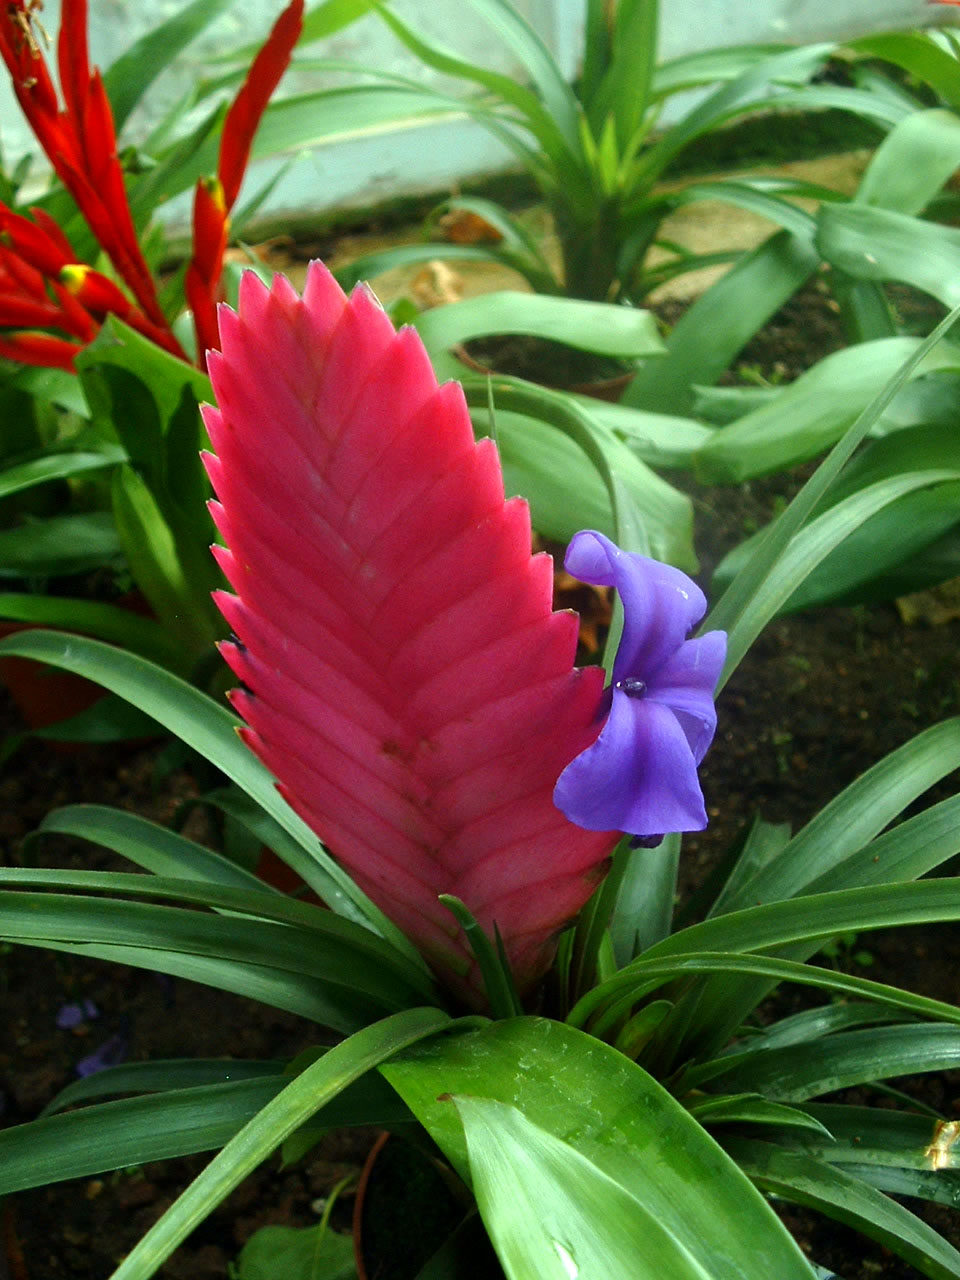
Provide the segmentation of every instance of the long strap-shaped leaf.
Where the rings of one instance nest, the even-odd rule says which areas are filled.
[[[439,388],[419,337],[410,329],[397,333],[369,293],[360,288],[348,300],[325,268],[313,264],[302,300],[280,276],[270,291],[250,272],[241,283],[239,313],[221,312],[222,356],[211,357],[210,372],[220,408],[204,415],[217,456],[207,463],[218,498],[213,514],[229,549],[217,548],[218,560],[237,594],[217,601],[239,639],[224,654],[243,684],[233,703],[249,724],[244,738],[280,780],[283,793],[375,902],[403,928],[451,985],[476,1002],[478,983],[473,958],[438,895],[450,893],[463,901],[490,936],[497,925],[520,986],[529,985],[549,964],[556,932],[588,898],[614,841],[612,833],[589,833],[571,825],[552,803],[558,772],[596,736],[602,671],[575,671],[576,618],[552,612],[551,561],[531,554],[527,504],[504,500],[499,462],[492,441],[475,442],[462,393],[454,383]]]
[[[234,1138],[148,1232],[115,1272],[111,1280],[147,1280],[200,1221],[290,1134],[355,1081],[409,1045],[457,1025],[437,1009],[420,1008],[405,1011],[360,1031],[335,1047],[309,1067],[269,1103]]]
[[[367,924],[403,952],[418,959],[415,949],[337,865],[298,816],[283,802],[265,769],[246,751],[236,737],[236,720],[223,706],[172,674],[130,653],[82,636],[32,630],[0,640],[0,654],[28,657],[71,671],[103,685],[122,698],[137,705],[172,732],[211,761],[267,811],[293,837],[282,853],[286,861],[335,912]]]

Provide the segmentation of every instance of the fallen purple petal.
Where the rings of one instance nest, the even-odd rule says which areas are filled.
[[[63,1004],[56,1016],[56,1026],[60,1029],[66,1030],[73,1029],[99,1017],[99,1010],[95,1003],[87,997],[80,1001]]]
[[[127,1047],[127,1039],[118,1033],[110,1037],[94,1051],[80,1060],[76,1065],[75,1069],[78,1076],[87,1077],[107,1068],[118,1065],[125,1059]]]

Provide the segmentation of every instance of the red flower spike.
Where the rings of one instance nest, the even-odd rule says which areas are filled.
[[[499,461],[492,441],[476,443],[459,385],[439,386],[416,333],[397,332],[365,288],[346,298],[323,266],[312,264],[302,300],[280,276],[269,290],[250,272],[242,278],[239,313],[220,308],[221,353],[210,353],[210,372],[219,407],[203,413],[216,455],[205,459],[218,499],[211,509],[226,544],[215,553],[237,595],[218,594],[218,605],[239,639],[222,650],[243,685],[232,701],[247,723],[242,736],[278,778],[283,793],[374,900],[409,934],[445,981],[472,1005],[484,1003],[473,955],[438,894],[462,897],[489,935],[498,926],[519,987],[525,991],[549,966],[557,936],[602,878],[616,835],[575,828],[552,804],[558,773],[597,735],[603,676],[601,669],[575,670],[577,615],[552,612],[552,561],[530,553],[529,511],[522,500],[504,500]]]
[[[10,246],[21,259],[46,276],[56,276],[63,266],[75,258],[74,251],[58,227],[55,236],[46,224],[42,225],[16,213],[0,202],[0,244]]]
[[[287,67],[302,29],[304,0],[292,0],[276,22],[266,42],[257,55],[240,90],[225,117],[220,146],[217,178],[198,181],[195,193],[193,216],[193,257],[186,273],[185,294],[193,312],[200,366],[206,369],[206,351],[219,348],[216,308],[219,300],[223,259],[229,236],[229,215],[239,193],[257,128],[271,97]]]
[[[304,6],[303,0],[292,0],[276,22],[267,40],[256,56],[245,80],[224,121],[218,166],[218,177],[223,188],[226,207],[230,209],[236,200],[249,159],[250,150],[263,113],[287,67],[302,30]]]
[[[62,318],[59,326],[86,343],[94,340],[99,328],[99,318],[95,320],[87,309],[74,297],[70,291],[57,281],[51,280],[50,287],[60,308]]]
[[[85,264],[72,263],[63,267],[59,274],[59,281],[70,294],[90,312],[102,315],[112,313],[126,319],[133,310],[128,299],[113,281]]]
[[[90,73],[87,33],[87,0],[62,0],[60,32],[57,51],[60,85],[67,113],[71,115],[81,138],[86,125],[84,117]]]
[[[155,283],[140,249],[126,193],[122,167],[118,156],[114,121],[99,73],[90,69],[86,34],[87,0],[64,0],[57,53],[65,110],[61,110],[34,28],[38,0],[7,0],[0,8],[0,52],[12,77],[17,98],[52,167],[74,199],[98,241],[135,298],[153,334],[162,334],[161,345],[180,358],[187,357],[171,331],[158,300]]]
[[[82,350],[82,346],[44,333],[28,332],[0,332],[0,357],[24,364],[50,368],[60,368],[75,373],[74,357]]]
[[[217,321],[217,298],[224,254],[226,249],[229,225],[222,187],[217,178],[199,180],[195,193],[193,215],[193,256],[185,274],[184,291],[187,302],[193,314],[201,367],[206,368],[206,351],[219,348],[219,333]]]

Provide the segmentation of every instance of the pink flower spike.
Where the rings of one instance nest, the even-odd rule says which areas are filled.
[[[212,508],[225,542],[216,555],[235,592],[218,601],[237,638],[222,649],[242,685],[233,702],[247,723],[243,738],[274,773],[283,792],[370,897],[410,936],[448,986],[475,1007],[485,999],[471,950],[439,894],[461,897],[490,936],[498,926],[520,990],[528,990],[552,960],[556,936],[585,902],[603,874],[617,834],[576,828],[552,803],[558,774],[598,735],[603,676],[601,669],[575,670],[577,615],[553,612],[550,558],[531,555],[529,514],[522,500],[505,501],[498,459],[491,441],[475,442],[463,395],[456,383],[438,387],[420,340],[410,329],[397,333],[368,291],[360,287],[348,300],[322,264],[313,263],[302,299],[279,276],[269,290],[250,272],[243,278],[238,314],[221,307],[222,350],[209,358],[218,407],[204,413],[216,455],[207,462],[218,501]]]

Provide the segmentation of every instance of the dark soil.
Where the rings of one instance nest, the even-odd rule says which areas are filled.
[[[758,811],[768,820],[802,825],[848,782],[925,727],[960,711],[959,621],[905,626],[893,604],[868,610],[835,608],[777,621],[759,640],[720,698],[718,738],[702,772],[712,827],[686,844],[682,890],[685,897],[694,891]],[[76,1074],[78,1061],[117,1035],[123,1039],[127,1060],[170,1057],[288,1058],[318,1039],[314,1028],[268,1008],[181,981],[169,981],[138,970],[27,949],[6,949],[3,956],[4,1021],[0,1036],[0,1080],[7,1124],[30,1119]],[[204,1164],[203,1156],[153,1164],[19,1195],[7,1203],[0,1280],[102,1280]],[[106,854],[53,838],[24,851],[22,838],[57,805],[82,801],[117,804],[165,821],[198,790],[188,771],[158,777],[156,749],[91,748],[65,755],[31,740],[0,771],[0,862],[15,866],[30,861],[94,867],[111,865]],[[263,1224],[313,1225],[331,1188],[362,1163],[371,1134],[332,1135],[295,1168],[281,1172],[276,1160],[244,1183],[159,1273],[162,1277],[221,1280],[248,1235]],[[952,928],[867,934],[840,946],[834,962],[945,1000],[960,1001],[960,941]],[[727,490],[693,490],[704,578],[726,550],[767,519],[775,502],[795,490],[800,475]],[[849,1280],[911,1280],[919,1274],[860,1236],[791,1208],[784,1215],[811,1256]],[[814,337],[814,359],[839,342],[826,298],[814,288],[792,304],[744,361],[792,376],[804,366],[803,340]],[[906,1084],[947,1117],[960,1116],[960,1076],[950,1073]],[[72,1031],[57,1028],[57,1015],[64,1003],[92,999],[100,1015]],[[921,1208],[922,1215],[960,1247],[960,1218],[946,1210]],[[0,698],[0,736],[20,727],[6,696]],[[334,1216],[335,1227],[347,1229],[351,1200],[345,1195]],[[955,777],[940,785],[924,802],[942,798],[957,789]],[[807,995],[786,993],[778,1009],[788,1011]],[[216,836],[194,817],[196,839]]]

